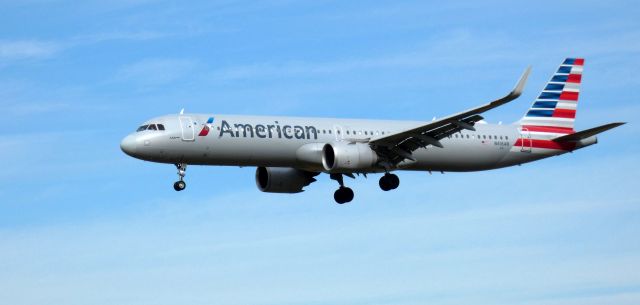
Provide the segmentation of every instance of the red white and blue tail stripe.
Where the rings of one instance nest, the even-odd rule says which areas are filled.
[[[547,84],[524,117],[520,120],[520,125],[532,132],[537,132],[559,134],[574,133],[574,125],[584,63],[584,58],[566,58]]]
[[[584,62],[584,58],[567,58],[558,68],[523,118],[519,121],[521,136],[513,147],[520,147],[522,151],[532,151],[544,154],[559,150],[564,151],[575,149],[575,143],[561,143],[552,140],[559,137],[575,133],[574,126]]]

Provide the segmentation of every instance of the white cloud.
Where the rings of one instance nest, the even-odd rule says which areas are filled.
[[[543,237],[562,229],[565,224],[582,224],[586,216],[611,219],[637,212],[636,203],[592,202],[585,205],[564,202],[530,203],[513,208],[507,203],[484,212],[479,207],[475,212],[457,211],[435,214],[403,206],[404,214],[387,215],[376,202],[368,202],[370,209],[359,207],[322,206],[307,201],[304,208],[296,208],[291,199],[253,200],[241,191],[235,194],[214,197],[208,200],[177,199],[151,202],[152,211],[145,210],[133,217],[120,215],[114,218],[22,230],[0,230],[0,257],[11,277],[0,277],[0,282],[5,288],[0,295],[16,304],[39,303],[48,299],[68,299],[67,304],[99,303],[105,299],[118,299],[122,303],[204,304],[213,299],[216,304],[284,304],[312,303],[325,304],[412,304],[427,299],[432,304],[470,304],[482,299],[484,304],[536,303],[541,297],[553,304],[576,304],[575,298],[558,296],[580,289],[585,290],[630,285],[637,282],[637,270],[637,259],[632,253],[598,252],[581,253],[581,243],[568,240],[560,247]],[[622,300],[618,294],[595,293],[580,299],[591,304],[596,300]],[[589,242],[598,245],[604,236],[589,236]],[[517,225],[512,240],[504,237]],[[313,210],[305,214],[290,213],[304,209]]]
[[[45,41],[31,40],[16,40],[12,41],[4,40],[0,42],[0,60],[11,60],[34,59],[44,58],[49,57],[60,51],[61,47],[58,43]]]
[[[196,62],[188,59],[149,58],[139,61],[123,67],[119,71],[116,75],[116,78],[121,81],[134,83],[145,86],[154,86],[166,84],[182,78],[186,76],[196,68]]]
[[[49,41],[34,39],[6,40],[0,40],[0,61],[5,63],[11,63],[15,61],[30,59],[46,59],[58,54],[61,52],[72,48],[118,40],[143,41],[163,38],[169,36],[174,36],[178,34],[162,32],[141,30],[143,31],[116,31],[112,32],[96,33],[85,35],[81,35],[65,39],[61,39],[53,41]]]
[[[398,69],[421,68],[446,65],[450,67],[471,66],[477,66],[488,62],[503,61],[523,57],[507,51],[509,40],[496,34],[490,36],[482,35],[463,29],[445,33],[444,35],[438,35],[420,46],[415,46],[403,52],[379,56],[356,58],[349,58],[318,62],[298,60],[279,62],[266,62],[223,68],[212,72],[212,78],[219,80],[230,80],[275,77],[290,77],[307,76],[321,74],[334,74],[358,70],[389,68]],[[484,54],[481,58],[476,54]]]

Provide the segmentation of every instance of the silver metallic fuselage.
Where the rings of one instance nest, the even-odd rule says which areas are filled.
[[[121,147],[128,155],[147,161],[173,164],[247,166],[289,167],[318,172],[326,172],[322,165],[322,148],[326,143],[347,142],[365,142],[387,134],[399,132],[426,122],[321,118],[184,114],[163,116],[149,120],[143,124],[163,124],[166,130],[148,130],[132,133],[122,141]],[[526,140],[520,140],[520,145],[514,146],[519,138],[525,139],[530,136],[516,125],[497,125],[480,123],[475,125],[475,131],[466,130],[441,140],[443,148],[431,146],[417,150],[413,154],[415,161],[406,160],[400,163],[396,169],[403,170],[446,171],[474,171],[492,169],[520,164],[568,152],[564,150],[537,149],[529,147]],[[371,167],[356,172],[384,172],[382,167]],[[578,148],[595,143],[595,139],[578,143]]]

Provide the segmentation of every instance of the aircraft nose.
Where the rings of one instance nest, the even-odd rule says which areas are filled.
[[[120,144],[121,150],[128,155],[133,156],[135,155],[137,148],[137,143],[136,139],[134,135],[129,135],[122,140]]]

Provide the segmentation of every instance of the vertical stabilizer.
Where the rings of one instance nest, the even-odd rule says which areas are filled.
[[[573,133],[582,74],[584,63],[584,58],[568,58],[562,63],[523,118],[519,122],[522,128],[534,132],[560,134],[566,134]]]

